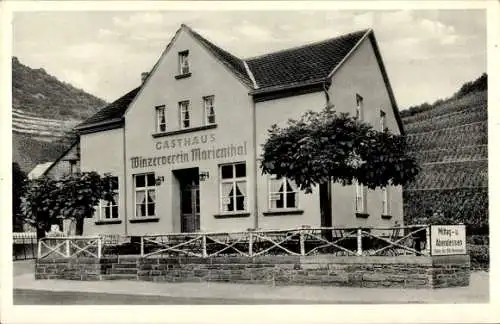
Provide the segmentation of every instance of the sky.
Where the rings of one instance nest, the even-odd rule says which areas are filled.
[[[140,73],[151,69],[182,23],[186,24],[211,41],[240,58],[248,57],[329,38],[367,28],[374,30],[396,99],[400,109],[450,96],[465,82],[474,80],[486,71],[486,15],[484,10],[428,10],[354,11],[350,10],[292,11],[248,11],[158,11],[112,12],[108,11],[42,12],[15,12],[13,18],[13,44],[12,53],[24,64],[32,68],[43,68],[50,74],[109,102],[114,100],[140,84]]]

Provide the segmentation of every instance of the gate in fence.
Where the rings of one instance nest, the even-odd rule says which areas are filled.
[[[37,255],[37,239],[36,232],[13,232],[13,260],[23,260],[36,259]]]

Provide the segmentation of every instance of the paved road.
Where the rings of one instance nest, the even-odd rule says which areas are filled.
[[[332,302],[321,301],[295,300],[284,300],[248,299],[201,298],[197,297],[148,296],[144,295],[111,294],[105,293],[70,292],[14,289],[13,301],[14,305],[186,305],[190,304],[199,305],[257,305],[282,304],[332,304]]]

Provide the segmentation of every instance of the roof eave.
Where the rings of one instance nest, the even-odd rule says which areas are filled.
[[[121,127],[124,122],[124,118],[122,117],[118,117],[120,118],[114,118],[106,120],[99,122],[87,124],[81,124],[75,127],[75,129],[79,134],[86,133],[94,129],[100,128],[108,126],[115,126],[120,125]]]

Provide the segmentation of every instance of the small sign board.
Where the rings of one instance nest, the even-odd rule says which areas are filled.
[[[466,254],[466,234],[465,225],[432,225],[430,238],[431,242],[431,255],[461,255]]]

